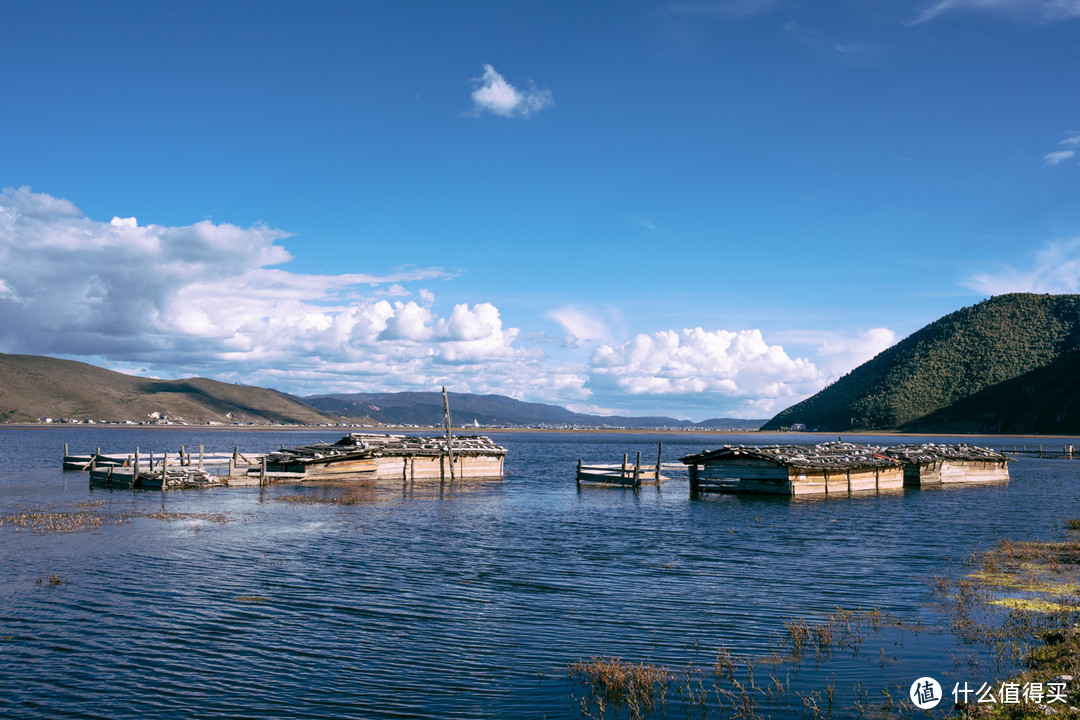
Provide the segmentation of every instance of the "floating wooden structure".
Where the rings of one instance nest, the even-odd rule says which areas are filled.
[[[968,444],[948,445],[927,443],[923,444],[890,446],[884,449],[885,454],[904,463],[904,484],[913,487],[953,483],[994,482],[1005,482],[1009,481],[1008,457],[991,449]]]
[[[1007,457],[992,450],[971,445],[944,445],[930,444],[881,447],[840,442],[813,445],[763,446],[729,446],[680,458],[689,468],[691,497],[703,492],[775,494],[779,495],[846,494],[863,491],[889,491],[902,489],[905,485],[918,487],[943,483],[976,483],[1008,480]]]
[[[880,448],[840,442],[808,446],[727,446],[680,458],[689,468],[691,498],[703,492],[726,493],[757,493],[794,496],[812,494],[847,494],[851,492],[899,490],[903,488],[904,478],[902,463],[882,453]]]
[[[585,465],[583,460],[578,459],[576,481],[579,488],[584,484],[593,484],[616,485],[624,487],[639,488],[644,484],[659,484],[672,478],[662,474],[663,467],[662,456],[663,444],[659,443],[656,465],[642,466],[642,454],[639,450],[636,455],[636,462],[629,464],[629,454],[623,454],[622,464],[603,464]],[[668,465],[669,469],[682,466]]]
[[[1002,446],[1000,453],[1009,456],[1031,457],[1047,459],[1080,459],[1080,453],[1074,444],[1064,444],[1060,451],[1048,446],[1041,445],[1028,447],[1027,445],[1020,446],[1015,444],[1011,446]]]
[[[363,479],[398,479],[406,481],[436,479],[442,481],[460,479],[491,479],[503,477],[506,450],[484,436],[458,436],[450,439],[359,433],[353,433],[332,444],[327,443],[280,450],[266,455],[266,473],[267,478],[298,478],[302,480]]]
[[[65,443],[64,468],[89,472],[91,483],[116,487],[157,488],[206,487],[216,485],[262,485],[274,482],[302,482],[316,480],[396,479],[406,480],[502,479],[506,450],[484,436],[453,436],[448,452],[447,440],[440,438],[354,433],[335,442],[285,449],[265,454],[241,453],[238,448],[230,453],[205,453],[201,445],[197,457],[183,449],[176,456],[165,453],[142,453],[137,447],[134,453],[94,453],[86,455],[70,455]]]
[[[167,489],[220,486],[227,483],[221,475],[213,475],[202,468],[186,464],[183,451],[172,464],[168,453],[159,454],[157,462],[153,453],[149,453],[148,457],[141,457],[137,448],[134,454],[122,459],[119,455],[105,456],[99,452],[92,456],[88,464],[84,465],[89,474],[89,480],[92,485],[101,485],[112,488]],[[65,445],[65,468],[69,468],[67,449]],[[106,458],[99,466],[100,458]]]

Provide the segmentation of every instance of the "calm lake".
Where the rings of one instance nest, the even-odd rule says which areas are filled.
[[[86,474],[60,470],[64,442],[73,452],[187,449],[264,451],[339,438],[343,431],[204,431],[84,428],[0,428],[0,717],[14,718],[582,718],[584,689],[568,675],[568,663],[600,656],[660,664],[676,672],[703,672],[707,684],[718,647],[752,660],[771,655],[791,619],[820,620],[837,609],[877,609],[899,624],[886,623],[859,649],[791,668],[761,665],[759,683],[783,671],[792,697],[759,707],[761,716],[803,718],[808,694],[836,687],[835,717],[857,716],[843,701],[867,690],[873,705],[882,705],[882,687],[910,711],[907,689],[918,676],[933,675],[944,685],[992,680],[992,669],[968,664],[972,652],[941,627],[946,599],[934,592],[930,578],[968,573],[958,560],[1001,539],[1058,539],[1065,519],[1080,517],[1080,461],[1024,459],[1012,463],[1009,485],[949,487],[824,500],[719,495],[691,502],[684,474],[661,489],[576,488],[576,462],[615,462],[639,449],[650,464],[662,440],[665,461],[725,444],[836,440],[802,435],[486,433],[508,449],[505,480],[441,487],[435,482],[344,488],[284,486],[143,492],[90,489]],[[690,708],[674,697],[657,717],[734,717],[732,709]],[[48,531],[16,520],[37,512],[75,520],[70,532]],[[1026,440],[1057,448],[1080,440]],[[904,439],[843,437],[883,445]]]

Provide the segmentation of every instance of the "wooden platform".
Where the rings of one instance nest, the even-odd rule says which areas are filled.
[[[684,470],[683,465],[676,463],[664,465],[662,459],[663,444],[659,443],[656,465],[642,465],[642,453],[638,450],[635,461],[632,465],[629,460],[629,454],[624,454],[621,464],[595,464],[585,465],[583,460],[579,460],[576,473],[576,482],[579,488],[584,484],[589,484],[637,488],[643,485],[656,484],[671,480],[669,476],[663,475],[663,470]]]

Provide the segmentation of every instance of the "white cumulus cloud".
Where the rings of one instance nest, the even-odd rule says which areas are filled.
[[[591,359],[589,387],[599,395],[617,392],[639,395],[677,396],[698,403],[713,402],[718,408],[733,405],[732,399],[742,399],[744,409],[752,402],[759,413],[787,405],[816,391],[823,384],[823,375],[813,363],[806,359],[789,357],[781,346],[767,344],[759,330],[727,331],[707,331],[699,327],[680,331],[662,331],[651,335],[639,334],[629,341],[618,346],[604,345],[595,350]]]
[[[447,276],[438,268],[405,269],[382,275],[355,273],[324,275],[294,273],[280,267],[292,259],[281,243],[289,234],[260,225],[247,228],[205,221],[182,227],[140,226],[135,218],[113,218],[109,223],[90,220],[69,201],[21,188],[0,192],[0,352],[59,355],[121,368],[140,368],[164,378],[196,374],[303,393],[355,389],[430,389],[444,383],[460,391],[526,393],[548,381],[540,353],[515,346],[518,329],[504,327],[497,308],[489,303],[455,306],[448,317],[439,317],[431,291],[419,290],[419,299],[388,300],[381,295],[409,295],[406,284]],[[576,381],[561,370],[552,372],[551,383],[572,388]]]
[[[472,80],[475,88],[471,96],[474,104],[473,112],[478,115],[484,112],[489,112],[502,117],[528,117],[534,113],[554,105],[551,91],[538,89],[530,83],[529,89],[524,91],[519,90],[512,85],[489,64],[485,64],[483,75]]]

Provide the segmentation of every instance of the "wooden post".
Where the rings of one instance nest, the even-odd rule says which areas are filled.
[[[577,464],[576,481],[577,487],[580,489],[582,479],[581,476],[581,472],[583,464],[583,460],[580,458]]]
[[[627,475],[628,457],[628,453],[624,453],[620,473],[620,478],[625,479]]]
[[[633,476],[634,488],[639,489],[641,485],[641,479],[640,475],[641,465],[641,451],[637,451],[636,462]]]
[[[663,442],[659,443],[658,452],[655,475],[655,479],[659,488],[659,483],[661,478],[661,474],[662,454]]]
[[[96,470],[97,466],[98,454],[94,454],[91,459],[89,468],[91,473]]]
[[[139,475],[140,455],[139,448],[136,446],[134,458],[133,473],[133,482],[137,479]]]
[[[69,455],[69,450],[68,443],[64,442],[64,454],[65,460]]]
[[[692,464],[689,466],[690,498],[697,498],[699,491],[699,487],[698,468],[696,464]]]
[[[204,445],[200,443],[199,450],[199,459],[198,468],[200,471],[203,470],[204,452]]]
[[[451,482],[454,480],[454,464],[452,446],[451,418],[448,403],[448,394],[444,385],[442,389],[444,407],[447,441],[447,454],[450,472]]]
[[[260,486],[263,486],[267,484],[267,462],[266,457],[264,454],[261,461],[260,482]]]

